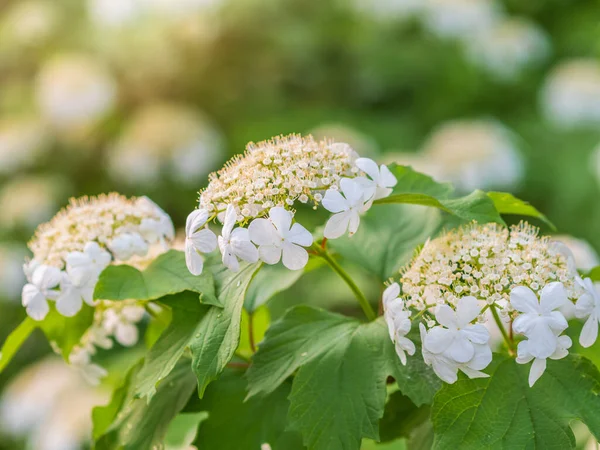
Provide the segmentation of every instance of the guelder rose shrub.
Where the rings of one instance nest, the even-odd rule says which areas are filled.
[[[129,366],[109,405],[94,409],[93,445],[99,449],[161,449],[169,435],[201,449],[359,449],[364,438],[386,442],[405,437],[407,448],[575,448],[576,442],[570,423],[574,418],[584,423],[594,437],[600,438],[600,372],[581,353],[596,343],[600,316],[600,291],[594,283],[600,270],[580,273],[567,247],[526,222],[508,227],[501,215],[528,216],[550,230],[553,226],[537,209],[507,193],[477,191],[458,197],[451,185],[438,182],[405,166],[379,164],[358,154],[347,144],[292,135],[253,144],[213,175],[187,219],[182,252],[174,249],[174,229],[170,217],[147,197],[128,199],[117,194],[76,200],[49,222],[39,227],[29,245],[34,257],[23,266],[28,281],[21,297],[28,317],[7,339],[0,355],[1,370],[36,327],[46,334],[54,350],[92,382],[102,382],[114,344],[137,349],[123,351]],[[271,324],[267,301],[293,285],[306,272],[327,265],[345,282],[363,314],[343,315],[312,306],[296,305]],[[345,268],[351,263],[383,292],[380,299],[367,297]],[[323,226],[310,230],[306,217],[322,207],[329,215]],[[322,290],[315,288],[310,302],[327,304]]]

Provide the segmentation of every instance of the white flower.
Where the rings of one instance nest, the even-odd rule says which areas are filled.
[[[84,247],[83,252],[72,252],[67,255],[65,259],[66,261],[67,271],[74,282],[79,283],[82,278],[86,278],[91,275],[98,276],[110,263],[112,259],[111,255],[96,242],[88,242]]]
[[[204,260],[199,253],[210,253],[217,247],[217,239],[215,234],[205,226],[209,216],[208,212],[204,209],[199,209],[190,213],[186,221],[186,230],[185,247],[186,263],[190,272],[195,275],[199,275],[202,273]]]
[[[576,317],[582,319],[587,318],[580,335],[579,342],[584,347],[589,347],[597,340],[598,334],[598,323],[600,320],[600,293],[597,287],[592,282],[590,278],[583,280],[579,277],[578,282],[585,291],[578,300],[575,306],[575,313]]]
[[[102,326],[106,332],[113,335],[118,343],[124,346],[129,347],[133,346],[138,342],[139,334],[136,324],[143,318],[145,311],[141,306],[132,305],[126,306],[119,310],[114,309],[107,309],[104,314]]]
[[[40,321],[44,319],[49,311],[48,299],[55,299],[57,292],[52,290],[61,282],[61,271],[55,267],[44,265],[38,265],[32,273],[30,282],[23,287],[22,294],[22,305],[26,308],[27,314],[35,320]]]
[[[148,244],[142,237],[140,234],[133,232],[125,232],[115,237],[108,243],[108,247],[114,255],[116,260],[126,261],[135,255],[140,256],[145,256],[148,251]]]
[[[517,350],[518,357],[517,355],[516,361],[520,364],[526,364],[533,360],[532,366],[530,370],[529,379],[529,385],[531,388],[541,376],[546,368],[546,358],[537,358],[532,355],[530,351],[530,340],[520,341]],[[571,347],[572,343],[571,339],[567,336],[564,335],[557,338],[557,343],[555,351],[548,357],[552,359],[561,359],[568,355],[568,349]]]
[[[386,321],[391,340],[395,345],[395,350],[403,365],[406,365],[406,352],[410,355],[414,355],[416,349],[414,343],[404,336],[411,330],[410,311],[404,310],[404,302],[398,298],[400,291],[399,283],[393,283],[383,292],[384,317]]]
[[[558,335],[567,328],[568,324],[562,313],[556,310],[567,302],[567,295],[563,284],[559,282],[553,282],[548,284],[542,289],[539,302],[535,293],[529,288],[522,286],[515,287],[510,294],[510,302],[513,308],[522,313],[513,321],[513,328],[515,332],[525,335],[528,339],[527,350],[533,357],[543,359],[550,357],[556,351]]]
[[[360,214],[366,211],[368,207],[364,198],[365,192],[363,188],[357,181],[347,178],[342,178],[340,184],[341,194],[338,190],[330,189],[327,190],[323,199],[322,204],[326,209],[334,214],[328,221],[324,230],[324,237],[331,239],[337,239],[348,231],[351,237],[357,231],[360,221]]]
[[[457,381],[457,373],[459,369],[470,378],[482,378],[490,376],[480,371],[488,366],[492,359],[492,354],[488,345],[482,344],[474,344],[475,353],[472,359],[466,363],[460,364],[448,356],[446,352],[436,354],[429,351],[424,344],[427,339],[428,335],[422,322],[419,326],[422,344],[422,353],[425,363],[431,366],[438,377],[447,383],[451,384]]]
[[[91,354],[85,349],[81,348],[76,348],[69,354],[69,363],[78,370],[82,377],[91,385],[96,386],[100,384],[100,380],[109,373],[102,367],[91,362]]]
[[[365,189],[365,200],[375,200],[387,197],[391,194],[393,188],[397,183],[397,179],[391,172],[386,165],[382,164],[379,168],[374,161],[368,158],[358,158],[355,162],[356,166],[370,177],[370,179],[363,177],[356,178],[356,181],[363,185],[363,189]]]
[[[489,340],[489,334],[486,328],[480,324],[471,324],[477,317],[481,310],[475,297],[469,296],[460,298],[455,311],[448,305],[439,305],[435,314],[437,321],[443,326],[437,326],[429,330],[424,344],[427,350],[435,354],[444,353],[451,359],[460,364],[469,362],[475,356],[475,344],[487,344]]]
[[[60,292],[56,300],[56,307],[59,313],[66,317],[72,317],[80,311],[84,300],[90,307],[94,305],[93,295],[98,277],[89,272],[86,277],[77,272],[74,274],[69,271],[69,267],[67,267],[67,272],[62,272],[62,278],[60,284]]]
[[[145,196],[138,199],[139,206],[148,206],[153,213],[157,215],[157,218],[144,217],[141,221],[139,230],[144,239],[151,244],[158,242],[166,246],[165,239],[170,241],[174,239],[175,235],[175,230],[171,219],[167,213],[148,197]]]
[[[248,229],[239,227],[234,229],[237,219],[237,215],[234,206],[230,204],[227,208],[221,236],[218,237],[218,245],[222,255],[223,264],[233,271],[239,271],[239,263],[238,258],[251,263],[258,262],[258,250],[251,241]]]
[[[267,264],[277,264],[281,258],[284,266],[291,270],[300,270],[308,263],[308,252],[302,247],[307,247],[313,244],[313,238],[309,231],[297,222],[292,225],[292,213],[281,207],[272,207],[269,212],[269,219],[261,218],[253,220],[248,229],[252,241],[259,246],[259,258]]]

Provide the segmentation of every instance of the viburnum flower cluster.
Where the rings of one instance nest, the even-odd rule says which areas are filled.
[[[208,187],[200,192],[199,209],[192,212],[187,219],[185,249],[188,268],[195,275],[203,271],[203,254],[211,252],[218,247],[222,255],[223,265],[237,272],[240,260],[252,263],[259,261],[274,265],[280,261],[290,270],[302,269],[309,259],[305,248],[313,244],[313,236],[305,227],[294,221],[294,203],[312,203],[315,209],[320,205],[334,214],[325,225],[324,237],[330,239],[339,238],[347,233],[351,236],[358,230],[360,215],[370,208],[373,201],[390,195],[397,180],[385,165],[378,166],[373,160],[358,157],[349,145],[325,140],[316,141],[310,136],[289,135],[258,143],[250,143],[244,155],[233,158],[219,171],[210,175]],[[223,225],[219,238],[208,228],[208,222],[218,219]]]
[[[568,325],[560,308],[574,302],[577,316],[588,319],[580,338],[582,345],[589,346],[596,340],[600,313],[600,294],[589,279],[582,280],[574,268],[572,258],[565,250],[565,246],[556,244],[547,237],[540,237],[538,229],[524,223],[508,228],[495,224],[473,224],[454,230],[426,243],[407,268],[401,271],[400,284],[392,283],[383,294],[384,315],[399,357],[405,363],[405,352],[414,354],[414,345],[407,344],[407,335],[412,327],[409,317],[418,318],[423,359],[444,382],[454,383],[460,370],[471,378],[488,376],[483,371],[492,360],[489,331],[484,325],[489,309],[504,334],[507,327],[524,339],[517,346],[517,362],[523,364],[533,361],[529,381],[531,386],[544,373],[547,358],[558,359],[565,357],[572,343],[568,336],[562,335]]]
[[[114,193],[97,197],[74,199],[50,221],[39,226],[29,246],[34,258],[23,266],[28,282],[22,289],[22,303],[30,317],[40,322],[50,312],[51,302],[62,316],[71,317],[80,311],[84,302],[95,308],[94,323],[71,354],[71,362],[99,376],[103,369],[89,365],[96,346],[106,348],[112,346],[111,336],[124,346],[131,346],[138,342],[138,333],[136,325],[144,315],[144,307],[135,301],[115,302],[93,299],[94,290],[100,274],[110,264],[126,262],[141,269],[156,256],[167,250],[174,237],[174,227],[168,215],[147,197],[128,198]]]

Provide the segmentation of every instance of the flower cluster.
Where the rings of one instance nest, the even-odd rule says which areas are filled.
[[[122,345],[131,346],[137,342],[137,329],[135,324],[142,319],[144,308],[133,302],[94,301],[93,295],[100,273],[111,263],[126,262],[141,269],[158,254],[166,250],[174,237],[174,227],[168,215],[147,197],[128,199],[115,193],[92,198],[83,198],[71,201],[70,205],[56,215],[51,221],[40,226],[29,244],[34,258],[23,267],[28,281],[22,291],[22,302],[29,316],[36,320],[43,320],[50,311],[49,301],[54,301],[57,312],[68,317],[73,316],[81,310],[84,302],[95,307],[94,323],[71,355],[72,363],[92,372],[91,379],[102,374],[103,369],[89,364],[96,346],[107,348],[112,345],[111,335]]]
[[[373,160],[359,157],[347,144],[335,143],[325,140],[317,142],[311,137],[304,138],[297,135],[290,135],[248,146],[246,153],[233,159],[220,171],[210,176],[210,184],[200,194],[200,209],[193,211],[187,218],[185,251],[188,268],[195,275],[203,271],[203,253],[211,252],[218,246],[225,266],[237,272],[240,260],[253,263],[260,260],[268,264],[276,264],[281,260],[289,270],[303,269],[309,259],[305,247],[312,246],[313,238],[308,230],[294,220],[293,206],[296,200],[302,203],[312,202],[315,208],[320,204],[333,214],[325,226],[324,237],[330,239],[338,238],[347,233],[352,236],[358,228],[361,214],[371,207],[373,201],[390,195],[397,180],[385,165],[378,166]],[[223,225],[221,236],[217,237],[207,226],[212,218],[217,218]]]
[[[588,319],[580,338],[582,345],[589,346],[596,340],[600,315],[600,294],[594,288],[590,280],[581,280],[575,270],[571,255],[560,245],[546,237],[540,237],[538,228],[522,223],[509,229],[496,224],[473,224],[459,228],[427,242],[401,276],[402,294],[397,283],[392,284],[385,291],[383,301],[384,315],[400,359],[404,364],[406,343],[401,340],[411,328],[410,319],[411,312],[423,319],[420,325],[423,357],[441,379],[449,383],[456,381],[459,369],[470,377],[488,376],[481,371],[491,362],[490,335],[484,324],[488,317],[484,312],[489,309],[504,333],[507,326],[524,338],[518,345],[517,362],[523,364],[533,361],[530,376],[530,386],[540,377],[545,369],[547,358],[558,359],[565,357],[571,344],[570,337],[561,334],[568,326],[561,309],[569,303],[575,303],[576,316]],[[403,342],[404,348],[398,348],[398,342]]]

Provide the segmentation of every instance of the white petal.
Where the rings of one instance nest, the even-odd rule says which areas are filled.
[[[444,381],[449,384],[454,384],[457,380],[457,373],[458,369],[456,366],[452,365],[445,361],[442,361],[436,358],[432,363],[432,367],[437,376]]]
[[[81,294],[77,288],[72,287],[72,288],[66,290],[61,292],[61,293],[56,301],[56,308],[60,314],[66,317],[71,317],[77,314],[81,309],[83,304],[83,300]]]
[[[36,269],[32,276],[32,282],[42,290],[50,289],[56,287],[60,283],[62,276],[61,272],[58,268],[46,265],[39,265]]]
[[[209,217],[209,213],[204,209],[198,209],[191,212],[188,216],[186,220],[186,236],[190,236],[192,234],[204,225],[207,221]]]
[[[232,231],[231,237],[230,246],[233,253],[238,257],[247,262],[254,263],[258,261],[258,251],[255,245],[250,240],[248,230],[239,227]]]
[[[284,266],[291,270],[299,270],[305,267],[308,261],[309,256],[306,250],[300,246],[290,243],[285,242],[283,246],[283,254],[282,261]]]
[[[201,274],[203,270],[204,261],[201,255],[196,250],[192,241],[186,238],[185,246],[185,250],[186,264],[188,269],[193,275],[197,276]]]
[[[472,342],[476,344],[486,344],[489,340],[490,337],[488,329],[482,324],[475,324],[473,325],[469,325],[461,330],[460,329],[460,333],[462,334]]]
[[[376,194],[379,189],[376,182],[372,180],[365,177],[357,177],[353,179],[353,180],[360,185],[363,192],[363,201],[376,200]]]
[[[510,293],[510,302],[513,308],[520,312],[527,313],[538,313],[540,309],[538,299],[536,295],[532,290],[527,287],[523,286],[516,286]]]
[[[388,197],[393,191],[393,189],[389,188],[377,187],[377,188],[373,197],[373,200],[376,200]]]
[[[579,340],[580,344],[585,348],[589,347],[595,343],[597,339],[598,335],[598,319],[595,314],[589,316],[582,329]]]
[[[235,272],[239,271],[239,262],[237,257],[232,251],[231,246],[227,245],[221,249],[222,253],[222,260],[223,264],[231,270]]]
[[[291,243],[307,247],[311,246],[313,242],[313,237],[311,233],[304,227],[298,223],[294,223],[285,239]]]
[[[277,263],[281,260],[282,248],[272,245],[261,245],[259,248],[259,258],[264,262],[272,265]]]
[[[546,368],[546,359],[540,359],[536,358],[533,362],[530,370],[529,379],[529,386],[532,387],[535,383],[543,374]]]
[[[393,283],[385,289],[382,296],[382,301],[385,307],[391,302],[399,297],[400,291],[400,287],[398,283]]]
[[[553,282],[548,284],[542,289],[540,297],[541,298],[540,303],[542,311],[548,313],[560,307],[565,304],[568,300],[567,296],[566,291],[563,284],[559,282]]]
[[[392,173],[386,165],[380,165],[380,173],[379,186],[386,188],[390,188],[394,187],[397,183],[397,179]]]
[[[533,356],[529,353],[528,346],[528,342],[529,341],[526,340],[519,342],[517,346],[517,355],[516,362],[519,364],[526,364],[530,362],[533,358]]]
[[[442,325],[452,330],[456,330],[458,326],[456,319],[455,312],[449,305],[444,304],[437,307],[435,312],[435,316],[438,322]]]
[[[367,174],[373,181],[379,182],[380,175],[378,166],[377,166],[376,162],[371,159],[367,158],[359,158],[355,160],[355,164],[359,169]]]
[[[285,236],[291,227],[292,219],[292,214],[283,207],[272,207],[269,212],[269,216],[273,224],[278,231],[281,236]]]
[[[438,326],[431,329],[427,334],[425,339],[424,344],[427,350],[433,353],[440,353],[444,351],[453,343],[454,337],[455,332],[449,330]]]
[[[490,376],[489,375],[477,370],[472,369],[467,366],[462,366],[461,365],[460,370],[467,375],[470,379],[481,378],[487,378]]]
[[[595,300],[592,294],[586,292],[580,296],[576,303],[575,308],[575,313],[576,317],[581,319],[587,317],[594,311],[596,307]]]
[[[552,311],[549,315],[545,315],[544,318],[548,326],[558,335],[568,327],[568,323],[564,316],[561,312],[557,311]]]
[[[349,236],[351,236],[355,234],[359,226],[360,222],[360,217],[357,211],[353,209],[348,212],[350,214],[350,218],[348,228]]]
[[[556,351],[549,358],[556,360],[564,358],[568,355],[568,350],[572,345],[572,341],[569,336],[563,335],[558,338],[558,343]]]
[[[411,356],[415,354],[416,349],[415,345],[412,341],[405,337],[399,337],[396,342],[396,344],[401,346],[401,348],[405,350]]]
[[[465,363],[472,359],[475,353],[474,345],[461,333],[457,333],[455,337],[451,344],[445,352],[455,361],[459,363]]]
[[[363,187],[357,182],[352,179],[348,178],[342,178],[340,181],[340,188],[344,195],[349,206],[356,206],[363,203],[363,198],[365,193]]]
[[[115,338],[117,342],[124,346],[129,347],[134,346],[138,341],[138,330],[136,326],[132,324],[119,324],[116,329]]]
[[[40,321],[45,318],[49,311],[49,306],[47,300],[35,285],[31,284],[27,284],[23,287],[22,294],[22,303],[24,307],[26,307],[27,314],[36,321]]]
[[[474,344],[475,353],[473,357],[466,365],[468,368],[476,370],[482,370],[486,368],[490,364],[492,360],[492,352],[489,346],[485,344]]]
[[[348,202],[341,194],[338,190],[328,189],[326,192],[322,202],[323,207],[329,211],[333,213],[339,213],[343,211],[347,211],[349,208]]]
[[[209,253],[215,250],[217,246],[217,238],[214,232],[209,229],[205,228],[200,230],[193,233],[189,239],[190,239],[196,249],[202,253]]]
[[[459,299],[456,311],[457,321],[459,328],[464,328],[471,322],[477,318],[480,313],[481,309],[476,298],[472,296],[467,296]]]
[[[226,239],[230,236],[234,226],[235,226],[237,219],[237,214],[233,205],[229,204],[226,210],[224,222],[221,235]]]
[[[262,218],[257,218],[251,222],[248,228],[250,238],[256,245],[272,245],[281,239],[279,234],[270,220]]]
[[[513,330],[517,333],[527,335],[534,326],[539,318],[538,314],[521,314],[514,319],[513,326]]]
[[[547,325],[542,321],[538,321],[528,335],[529,345],[528,344],[529,353],[536,358],[546,358],[553,354],[556,349],[557,343],[557,337]]]
[[[346,233],[350,220],[352,213],[351,211],[345,211],[332,215],[325,225],[324,233],[324,237],[331,239],[335,239],[340,237]]]

